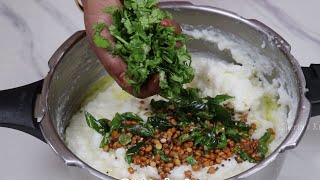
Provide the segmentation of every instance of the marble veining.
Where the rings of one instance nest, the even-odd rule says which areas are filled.
[[[272,16],[274,16],[273,18],[279,22],[282,26],[291,30],[295,35],[300,36],[316,43],[320,45],[320,34],[318,33],[312,32],[311,30],[307,29],[302,25],[297,22],[285,12],[274,4],[267,0],[262,0],[264,1],[256,1],[256,4],[265,8],[267,11],[272,12]]]
[[[36,61],[34,45],[33,39],[33,35],[31,29],[26,22],[23,17],[5,4],[1,2],[0,3],[0,14],[2,18],[6,18],[17,30],[21,35],[22,39],[19,39],[22,41],[16,43],[21,43],[25,46],[20,47],[19,51],[17,52],[20,56],[21,57],[20,62],[29,66],[31,67],[29,68],[34,68],[34,70],[38,76],[44,76],[44,74]]]
[[[49,14],[60,26],[66,28],[66,30],[71,32],[78,27],[73,23],[75,21],[73,20],[72,20],[67,16],[64,14],[66,13],[61,11],[53,5],[53,4],[51,3],[55,1],[41,0],[32,0],[44,10],[45,10],[45,13]]]
[[[319,17],[319,13],[318,9],[320,1],[316,0],[303,1],[281,0],[282,1],[276,0],[222,0],[218,1],[210,0],[192,0],[191,2],[198,5],[208,5],[232,11],[245,18],[258,20],[270,27],[285,39],[291,46],[291,52],[298,60],[301,66],[307,66],[311,63],[320,63],[320,51],[317,50],[320,49],[319,40],[320,24],[316,22],[316,18]],[[180,2],[184,0],[176,0]]]

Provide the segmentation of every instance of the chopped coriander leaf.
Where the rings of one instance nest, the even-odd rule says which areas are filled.
[[[124,0],[124,4],[122,8],[108,7],[103,9],[104,12],[112,15],[112,24],[109,26],[103,23],[97,23],[93,28],[95,31],[93,39],[97,47],[104,48],[113,55],[119,55],[127,64],[128,69],[126,73],[127,82],[133,86],[134,94],[139,94],[140,87],[145,83],[150,76],[154,74],[159,74],[160,80],[161,95],[165,97],[174,97],[180,93],[183,84],[191,82],[194,77],[194,72],[191,66],[191,57],[185,45],[186,39],[185,33],[177,34],[174,27],[161,26],[160,23],[163,19],[172,19],[171,15],[157,7],[157,0]],[[111,43],[100,35],[104,27],[108,29],[115,40],[115,46],[111,48]],[[175,48],[178,41],[182,46],[179,48]]]
[[[101,36],[101,33],[104,28],[108,28],[107,27],[105,23],[98,23],[94,25],[93,28],[95,31],[93,38],[93,40],[95,44],[97,47],[102,48],[108,49],[112,46],[111,45],[110,41]]]
[[[270,130],[267,130],[263,136],[259,139],[259,144],[258,151],[260,154],[263,159],[268,151],[268,145],[274,136],[273,137],[274,133]]]
[[[205,136],[201,136],[197,138],[196,137],[195,144],[196,146],[200,144],[202,144],[206,137]]]
[[[104,7],[103,12],[110,14],[113,14],[117,9],[115,6],[111,6],[109,7],[105,8]]]
[[[125,146],[126,145],[130,143],[131,141],[131,137],[125,134],[121,134],[119,137],[119,140],[120,144]]]
[[[223,134],[220,136],[220,140],[219,138],[217,148],[219,149],[223,149],[227,146],[228,142],[227,144],[227,139],[225,134]]]
[[[171,159],[167,157],[165,153],[161,150],[157,149],[154,149],[154,154],[158,155],[156,154],[160,155],[161,160],[166,161],[164,162],[169,162],[170,160]]]
[[[180,135],[176,141],[177,142],[184,142],[189,140],[190,139],[190,135],[188,134],[183,134],[181,135]]]
[[[216,148],[218,143],[217,139],[216,135],[217,136],[214,132],[215,131],[210,131],[206,136],[206,138],[202,141],[202,145],[203,145],[205,151],[209,151],[215,148]]]
[[[257,161],[244,150],[239,147],[236,147],[234,148],[236,152],[240,157],[243,161],[248,161],[252,163],[256,163]]]
[[[195,165],[199,163],[195,160],[197,159],[195,159],[191,156],[187,156],[189,157],[185,157],[187,158],[185,159],[186,163],[190,164],[191,165]]]

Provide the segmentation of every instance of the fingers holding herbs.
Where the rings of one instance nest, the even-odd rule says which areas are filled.
[[[112,24],[112,15],[103,12],[102,7],[121,7],[122,5],[119,0],[97,0],[93,1],[83,1],[84,13],[84,20],[87,34],[89,41],[91,44],[95,53],[107,71],[115,80],[121,87],[129,87],[129,84],[125,81],[124,75],[127,70],[127,66],[120,56],[114,56],[105,50],[106,47],[114,46],[115,42],[110,32],[106,27]]]
[[[173,97],[179,94],[183,84],[191,82],[194,76],[193,70],[190,66],[191,62],[191,58],[185,46],[186,37],[182,32],[180,25],[172,20],[171,15],[167,12],[163,11],[158,8],[156,0],[124,0],[122,5],[120,1],[113,0],[109,1],[102,1],[85,3],[85,14],[86,28],[92,44],[94,45],[94,49],[102,63],[110,74],[122,88],[137,97],[144,98],[158,93],[165,97]]]

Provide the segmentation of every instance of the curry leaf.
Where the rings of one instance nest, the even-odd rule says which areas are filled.
[[[109,120],[104,119],[96,120],[90,113],[85,111],[86,112],[84,112],[87,124],[89,127],[95,130],[102,135],[105,135],[109,130],[109,126],[107,122]]]
[[[182,89],[180,95],[180,97],[185,98],[192,100],[197,99],[199,98],[199,94],[200,90],[196,88],[185,88],[187,89]]]
[[[156,110],[167,109],[169,105],[169,102],[162,100],[154,101],[156,100],[152,99],[150,104],[153,110]]]
[[[126,154],[126,158],[125,158],[128,163],[130,164],[132,161],[132,156],[136,154],[145,143],[144,141],[140,142],[139,142],[135,144],[129,149],[127,150]]]
[[[214,114],[210,112],[206,111],[203,111],[199,112],[195,115],[198,117],[202,120],[204,121],[205,120],[211,120],[214,116]]]
[[[150,137],[154,135],[154,131],[153,127],[149,124],[135,124],[137,125],[126,126],[125,129],[129,132],[133,134],[138,135],[145,137]]]
[[[147,122],[151,124],[154,128],[156,128],[160,131],[165,131],[171,127],[172,127],[172,124],[166,119],[166,115],[162,114],[156,114],[156,115],[149,117]]]
[[[110,53],[114,55],[118,55],[127,63],[127,70],[126,72],[127,82],[133,86],[133,93],[138,94],[141,87],[152,74],[160,74],[160,86],[161,90],[160,94],[165,97],[173,97],[179,95],[183,84],[191,82],[194,77],[194,72],[191,66],[191,57],[185,46],[186,35],[182,33],[176,33],[174,27],[160,25],[163,19],[172,19],[170,13],[164,11],[159,8],[156,0],[140,0],[130,1],[123,1],[123,5],[120,9],[113,6],[102,9],[106,13],[112,15],[112,24],[107,28],[115,41],[115,46],[111,46],[111,43],[100,35],[101,32],[107,25],[99,23],[93,27],[95,31],[93,39],[97,47],[104,48]],[[182,48],[176,48],[177,41],[182,44]]]
[[[133,121],[143,122],[143,119],[138,115],[131,112],[126,112],[121,114],[122,118],[126,120]]]
[[[110,139],[110,133],[106,133],[103,137],[103,138],[100,143],[99,148],[102,148],[109,143]]]
[[[111,123],[110,132],[114,131],[118,131],[121,126],[123,120],[124,120],[122,116],[118,113],[116,113],[114,118],[112,119]]]

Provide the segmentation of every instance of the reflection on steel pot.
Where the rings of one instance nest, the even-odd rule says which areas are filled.
[[[0,92],[0,96],[2,101],[0,105],[0,122],[1,126],[13,128],[26,132],[48,143],[57,154],[64,160],[67,165],[77,166],[88,170],[94,175],[103,179],[108,179],[112,178],[94,169],[75,156],[64,144],[64,135],[65,129],[71,117],[78,110],[82,100],[81,95],[88,90],[88,88],[103,76],[108,76],[103,67],[92,52],[90,48],[84,31],[79,31],[69,38],[55,53],[49,61],[49,66],[50,70],[44,81],[40,81],[26,86]],[[311,110],[310,101],[313,103],[312,110],[312,115],[320,115],[320,106],[319,102],[320,98],[319,82],[320,69],[320,65],[313,65],[309,68],[301,68],[298,63],[290,53],[290,45],[276,33],[266,26],[258,21],[245,19],[233,13],[216,8],[200,6],[195,6],[189,3],[173,2],[161,4],[161,7],[172,13],[176,21],[184,25],[207,27],[211,26],[220,31],[228,33],[245,41],[254,47],[260,47],[262,41],[268,45],[260,51],[266,57],[272,56],[270,63],[274,63],[274,73],[268,78],[283,78],[282,73],[286,74],[287,92],[298,100],[294,110],[296,114],[293,126],[301,128],[291,128],[287,136],[278,148],[271,153],[267,158],[248,170],[229,179],[276,179],[280,171],[285,155],[283,151],[296,147],[302,136],[309,119]],[[215,53],[217,49],[207,46],[206,42],[198,40],[189,44],[189,48],[201,52],[210,52]],[[306,85],[310,90],[307,95],[309,100],[305,97]],[[218,55],[225,56],[225,54],[216,54]],[[305,80],[303,72],[305,73],[306,80]]]

